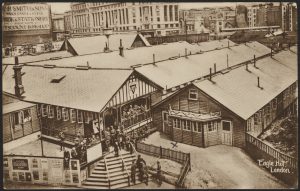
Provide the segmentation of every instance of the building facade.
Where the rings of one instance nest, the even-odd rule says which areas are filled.
[[[126,2],[124,3],[72,3],[71,8],[72,15],[71,24],[71,32],[73,35],[86,34],[102,34],[104,29],[108,27],[113,29],[114,32],[121,32],[136,31],[138,30],[146,34],[155,35],[169,35],[178,33],[179,10],[178,3],[150,3],[134,2],[132,3]]]
[[[281,19],[282,23],[282,27],[283,31],[297,31],[297,5],[295,5],[291,3],[282,3],[281,6],[282,12],[281,16],[283,17]]]
[[[60,40],[64,39],[65,30],[64,15],[65,14],[52,14],[52,37],[54,41]]]

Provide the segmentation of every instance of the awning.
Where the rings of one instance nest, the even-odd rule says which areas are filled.
[[[16,102],[8,104],[3,105],[3,114],[10,113],[16,111],[17,111],[30,107],[35,106],[35,104],[30,103],[21,101],[17,101],[19,102]]]
[[[190,120],[195,121],[199,121],[204,122],[208,121],[217,120],[221,119],[221,112],[212,113],[202,114],[190,112],[181,111],[173,110],[169,110],[169,116],[177,118]]]

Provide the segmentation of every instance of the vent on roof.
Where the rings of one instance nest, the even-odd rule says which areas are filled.
[[[51,83],[60,83],[61,80],[65,78],[66,75],[62,74],[60,75],[56,75],[56,76],[52,78]]]
[[[174,57],[170,57],[169,60],[174,60],[178,58],[178,56],[172,56]]]
[[[80,65],[76,66],[76,69],[79,70],[89,70],[90,67],[88,66],[83,65]]]
[[[46,68],[55,68],[57,66],[55,65],[44,64],[43,67]]]
[[[50,60],[58,60],[63,58],[60,56],[56,57],[51,57]]]

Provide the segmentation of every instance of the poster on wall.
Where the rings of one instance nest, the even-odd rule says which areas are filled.
[[[38,161],[38,159],[34,158],[32,160],[32,168],[39,168]]]
[[[30,181],[31,183],[32,179],[32,176],[30,172],[26,172],[25,175],[26,181]]]
[[[71,169],[73,170],[77,170],[78,169],[78,165],[77,161],[73,160],[71,162]]]
[[[18,177],[18,173],[16,172],[12,172],[13,181],[18,181],[19,180]]]
[[[70,170],[65,170],[64,183],[70,184],[71,182],[71,175]]]
[[[18,176],[20,181],[25,181],[25,172],[18,172]]]
[[[51,177],[50,182],[55,183],[62,183],[63,177],[63,161],[60,159],[49,159],[49,163],[51,167],[50,170],[51,168],[50,172],[51,170],[51,175],[48,176]]]
[[[28,159],[12,159],[12,162],[13,170],[29,170]]]
[[[73,173],[75,172],[72,173],[73,183],[79,183],[79,178],[78,173]]]
[[[33,180],[37,181],[41,180],[39,178],[39,171],[38,170],[34,170],[32,171],[33,179]]]
[[[46,181],[47,183],[48,179],[48,173],[49,172],[45,171],[43,173],[43,181]]]
[[[10,177],[9,170],[4,170],[4,176],[5,180],[10,180]]]
[[[41,162],[41,168],[47,170],[48,170],[48,159],[43,159],[42,157]]]

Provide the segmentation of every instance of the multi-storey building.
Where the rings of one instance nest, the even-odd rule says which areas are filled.
[[[71,11],[67,11],[66,13],[65,11],[64,18],[64,23],[65,33],[69,35],[71,32],[72,26],[71,28],[72,13]]]
[[[257,10],[260,8],[256,5],[254,6],[248,7],[247,10],[247,16],[248,26],[250,27],[254,27],[256,26],[257,14]]]
[[[223,7],[219,8],[205,8],[201,9],[181,10],[180,13],[180,26],[181,32],[185,32],[186,29],[188,34],[189,33],[202,31],[204,27],[205,28],[209,29],[209,31],[218,33],[222,31],[223,28],[229,28],[235,26],[235,10],[229,7]]]
[[[71,33],[74,35],[99,34],[103,34],[103,29],[108,27],[113,29],[114,32],[140,31],[143,33],[148,33],[152,35],[167,35],[179,32],[178,28],[179,26],[178,22],[179,20],[178,15],[179,9],[177,3],[149,3],[133,2],[131,3],[127,2],[125,3],[72,3],[71,6],[72,17],[71,24]]]
[[[286,31],[297,31],[297,7],[291,3],[282,3],[281,6],[281,10],[282,12],[281,17],[282,25],[281,25],[283,30]]]

